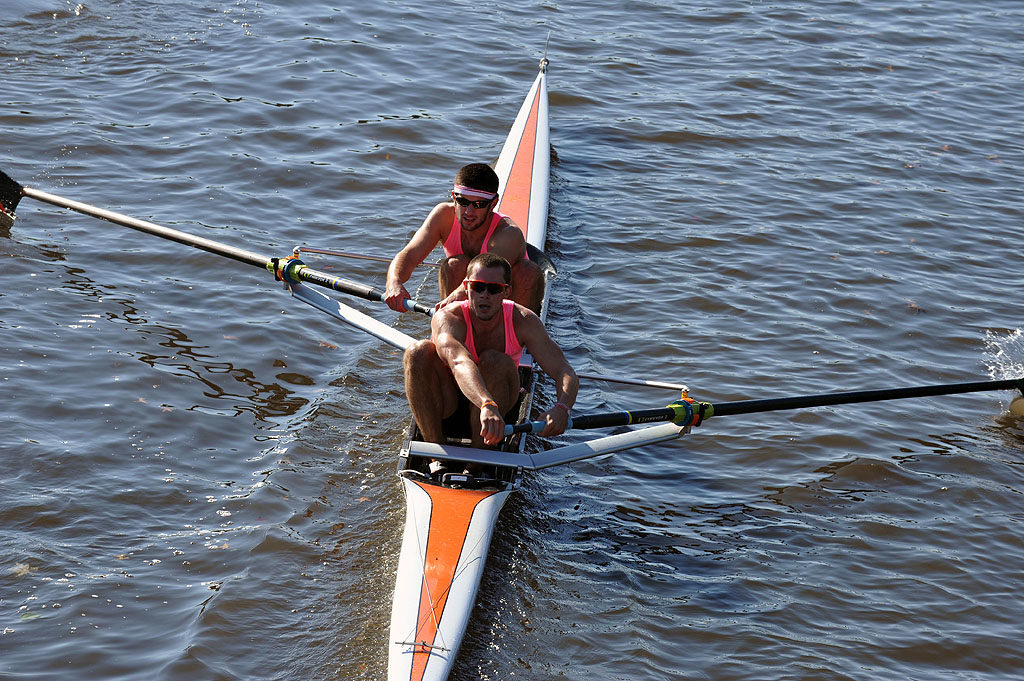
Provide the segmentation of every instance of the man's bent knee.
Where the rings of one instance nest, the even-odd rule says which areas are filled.
[[[465,277],[470,258],[463,254],[448,257],[443,261],[438,274],[439,286],[442,296],[446,296],[460,284]]]
[[[543,269],[533,261],[521,260],[512,270],[512,282],[513,298],[519,303],[530,308],[539,314],[544,292],[545,283]]]
[[[437,357],[435,344],[429,339],[423,339],[414,342],[408,346],[403,355],[403,364],[407,367],[421,367],[431,361],[431,355]]]

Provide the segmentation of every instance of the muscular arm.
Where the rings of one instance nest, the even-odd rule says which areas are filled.
[[[470,402],[478,407],[485,402],[493,399],[485,386],[481,372],[463,341],[467,332],[467,328],[460,309],[441,309],[433,317],[431,323],[432,331],[439,357],[450,368],[459,387]]]
[[[421,264],[443,238],[446,214],[450,225],[450,204],[441,203],[435,206],[407,244],[392,260],[387,273],[384,302],[396,311],[405,312],[403,301],[411,297],[404,286],[416,267]]]
[[[546,437],[551,437],[563,433],[567,427],[569,415],[568,411],[575,402],[579,385],[578,377],[559,346],[552,340],[537,315],[525,307],[516,306],[515,329],[520,342],[525,346],[544,372],[554,380],[557,392],[556,402],[566,407],[556,406],[541,415],[547,424],[539,435]]]
[[[488,390],[478,366],[462,341],[468,332],[461,311],[449,308],[439,310],[432,318],[431,326],[438,354],[441,359],[450,369],[459,388],[468,400],[480,410],[481,432],[485,444],[494,445],[501,441],[504,433],[504,421],[499,409],[495,406],[481,407],[488,402],[494,403],[494,397]]]

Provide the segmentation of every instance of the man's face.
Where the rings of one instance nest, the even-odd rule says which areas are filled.
[[[464,230],[472,231],[485,225],[490,218],[496,198],[488,200],[465,196],[453,191],[451,196],[455,202],[455,209],[459,223]]]
[[[463,284],[466,288],[471,311],[475,316],[484,321],[490,320],[501,310],[502,302],[507,292],[507,285],[504,279],[504,269],[500,267],[485,267],[475,266],[469,270]]]

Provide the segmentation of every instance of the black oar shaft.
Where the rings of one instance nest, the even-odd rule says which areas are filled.
[[[698,425],[704,419],[713,416],[722,416],[888,400],[998,390],[1017,389],[1024,395],[1024,377],[1009,379],[945,384],[900,388],[857,391],[778,398],[717,403],[697,402],[685,398],[662,408],[584,415],[571,418],[569,427],[573,429],[584,429],[621,426],[642,423],[665,422],[670,421],[679,425],[692,423]],[[506,427],[506,434],[539,432],[546,426],[543,421],[530,421]]]
[[[314,270],[304,266],[296,271],[296,276],[299,280],[373,301],[384,302],[384,292],[376,288]],[[409,300],[407,306],[411,311],[415,311],[429,316],[433,314],[433,308],[426,304]]]
[[[890,389],[881,389],[767,399],[738,401],[713,404],[713,416],[748,414],[762,412],[889,400],[1005,389],[1018,389],[1024,391],[1024,378],[1013,379],[946,384]]]
[[[676,417],[676,411],[669,408],[653,408],[649,409],[577,416],[572,419],[572,428],[577,429],[586,429],[629,425],[646,423],[670,421]]]
[[[107,210],[31,188],[25,187],[22,192],[25,196],[51,204],[105,220],[143,232],[147,233],[256,266],[266,268],[270,259],[252,252],[186,233],[164,226]]]

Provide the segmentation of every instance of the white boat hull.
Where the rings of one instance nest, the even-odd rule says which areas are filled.
[[[495,164],[495,171],[500,180],[498,211],[512,218],[524,232],[527,242],[542,252],[545,246],[549,202],[550,148],[548,118],[548,100],[545,74],[541,72],[534,82],[518,113],[509,135]]]
[[[388,681],[442,681],[447,678],[472,611],[498,515],[512,490],[497,491],[452,489],[403,477],[407,508],[403,542],[398,567],[390,630]]]
[[[488,466],[495,476],[488,489],[423,478],[424,463],[433,458],[451,458],[460,463],[496,454],[492,451],[455,447],[451,451],[465,454],[445,457],[443,445],[440,457],[417,451],[426,444],[415,439],[407,443],[400,458],[400,471],[406,496],[407,512],[392,609],[389,648],[388,681],[444,681],[448,676],[472,612],[499,512],[510,494],[518,487],[522,470],[517,464],[498,463]],[[546,237],[550,160],[545,60],[516,118],[495,167],[502,197],[496,208],[522,228],[528,245],[536,249],[533,257],[545,268],[546,280],[555,273],[542,251]],[[528,418],[535,379],[527,353],[519,368],[527,394],[521,402],[519,418]],[[526,438],[520,437],[507,454],[521,457]],[[541,310],[542,318],[548,305],[546,295]]]

